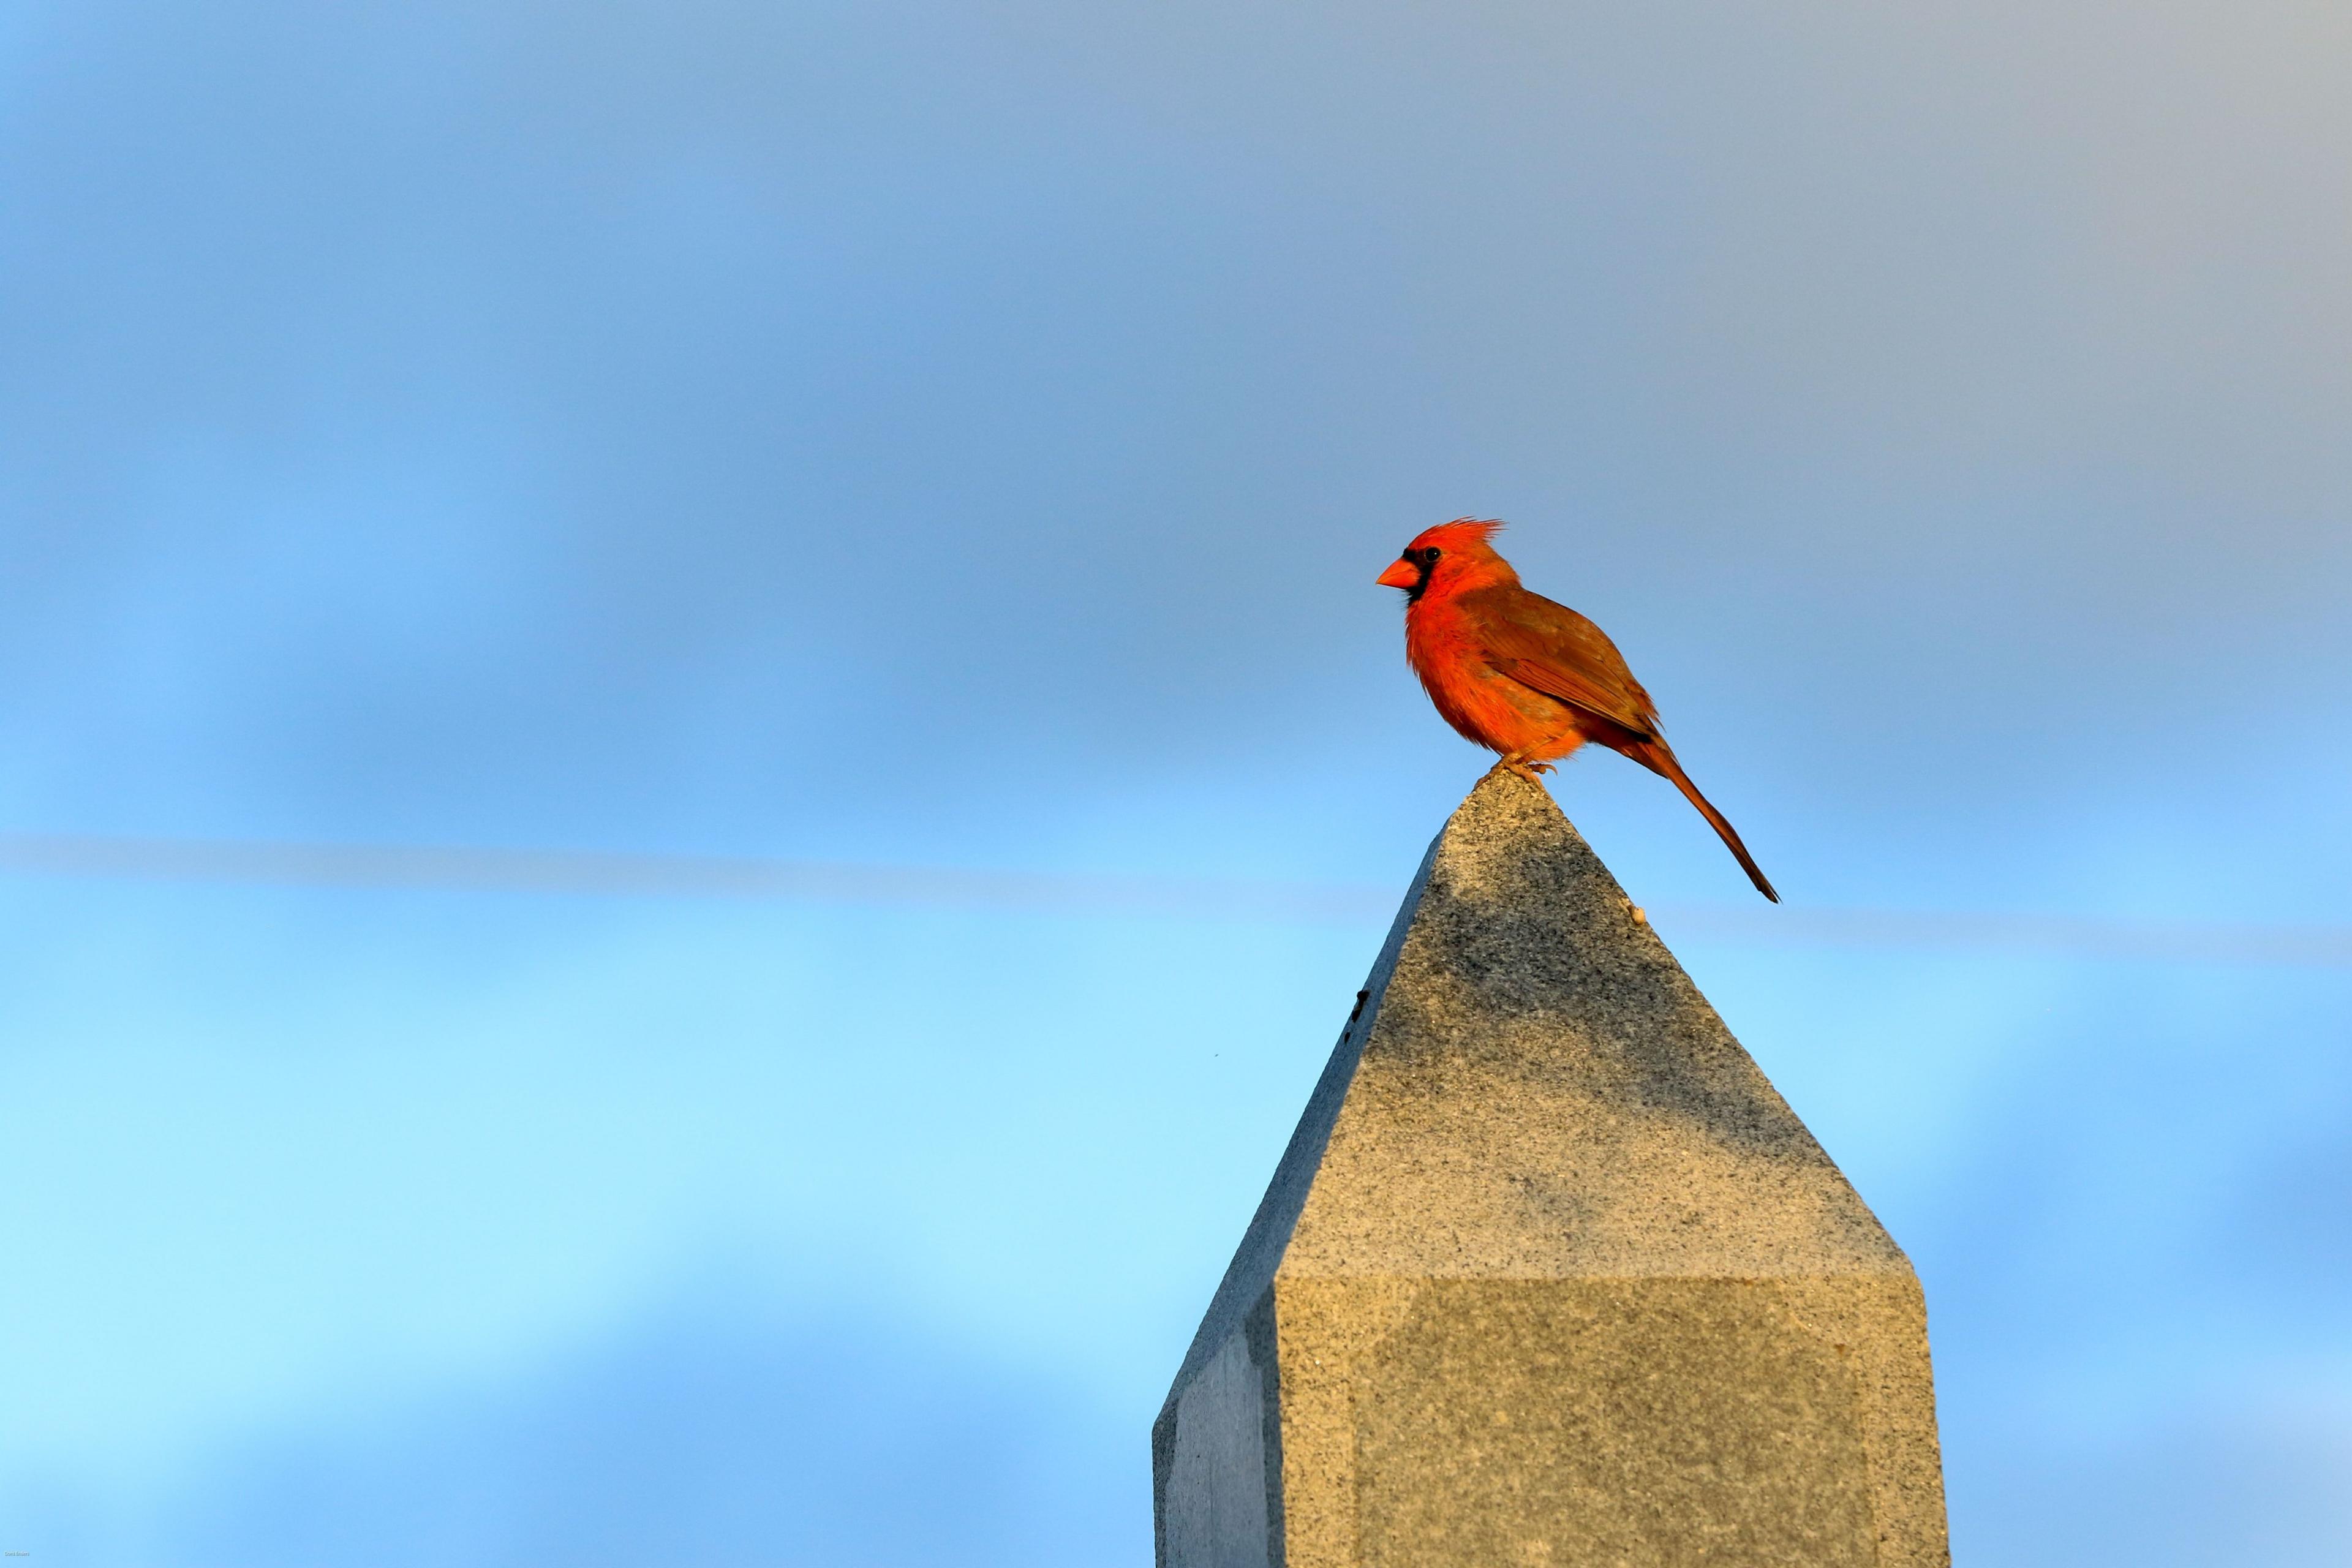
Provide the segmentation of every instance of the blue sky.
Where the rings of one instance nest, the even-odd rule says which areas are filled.
[[[1426,522],[1488,514],[1529,582],[1607,626],[1659,700],[1681,753],[1794,905],[2317,923],[2350,921],[2352,113],[2339,81],[2352,23],[2324,6],[1402,7],[163,4],[20,6],[0,48],[0,828],[26,831],[594,848],[1392,885],[1482,766],[1412,689],[1380,567]],[[596,1561],[1145,1562],[1147,1423],[1378,942],[1377,926],[16,878],[0,882],[0,1543],[58,1564]],[[1934,1311],[1957,1552],[1962,1563],[2305,1564],[2352,1550],[2352,1088],[2345,970],[1742,946],[1661,922],[1702,985],[1916,1258]],[[1666,909],[1750,896],[1714,838],[1657,780],[1604,755],[1563,769],[1555,791],[1636,897]]]

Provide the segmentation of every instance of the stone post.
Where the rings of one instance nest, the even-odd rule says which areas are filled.
[[[1729,1568],[1927,1568],[1949,1563],[1923,1299],[1907,1259],[1740,1047],[1544,789],[1499,770],[1482,781],[1433,843],[1356,1007],[1196,1335],[1152,1433],[1160,1568],[1654,1568],[1700,1563]]]

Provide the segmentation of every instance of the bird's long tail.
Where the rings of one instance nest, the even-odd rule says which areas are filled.
[[[1625,754],[1672,782],[1715,829],[1764,897],[1777,903],[1780,897],[1727,818],[1706,799],[1688,777],[1669,747],[1662,741],[1653,741],[1625,748]]]

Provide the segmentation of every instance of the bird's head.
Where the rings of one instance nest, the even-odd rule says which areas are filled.
[[[1491,537],[1504,526],[1501,522],[1464,518],[1433,527],[1417,535],[1376,582],[1405,591],[1409,603],[1417,603],[1433,588],[1443,595],[1475,587],[1517,583],[1516,573],[1490,544]]]

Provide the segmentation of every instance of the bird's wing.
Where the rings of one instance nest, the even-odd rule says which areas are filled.
[[[1655,738],[1661,726],[1648,694],[1633,677],[1618,649],[1592,621],[1571,609],[1521,588],[1503,588],[1464,595],[1460,605],[1476,630],[1486,662],[1499,673],[1622,730],[1637,742]]]

